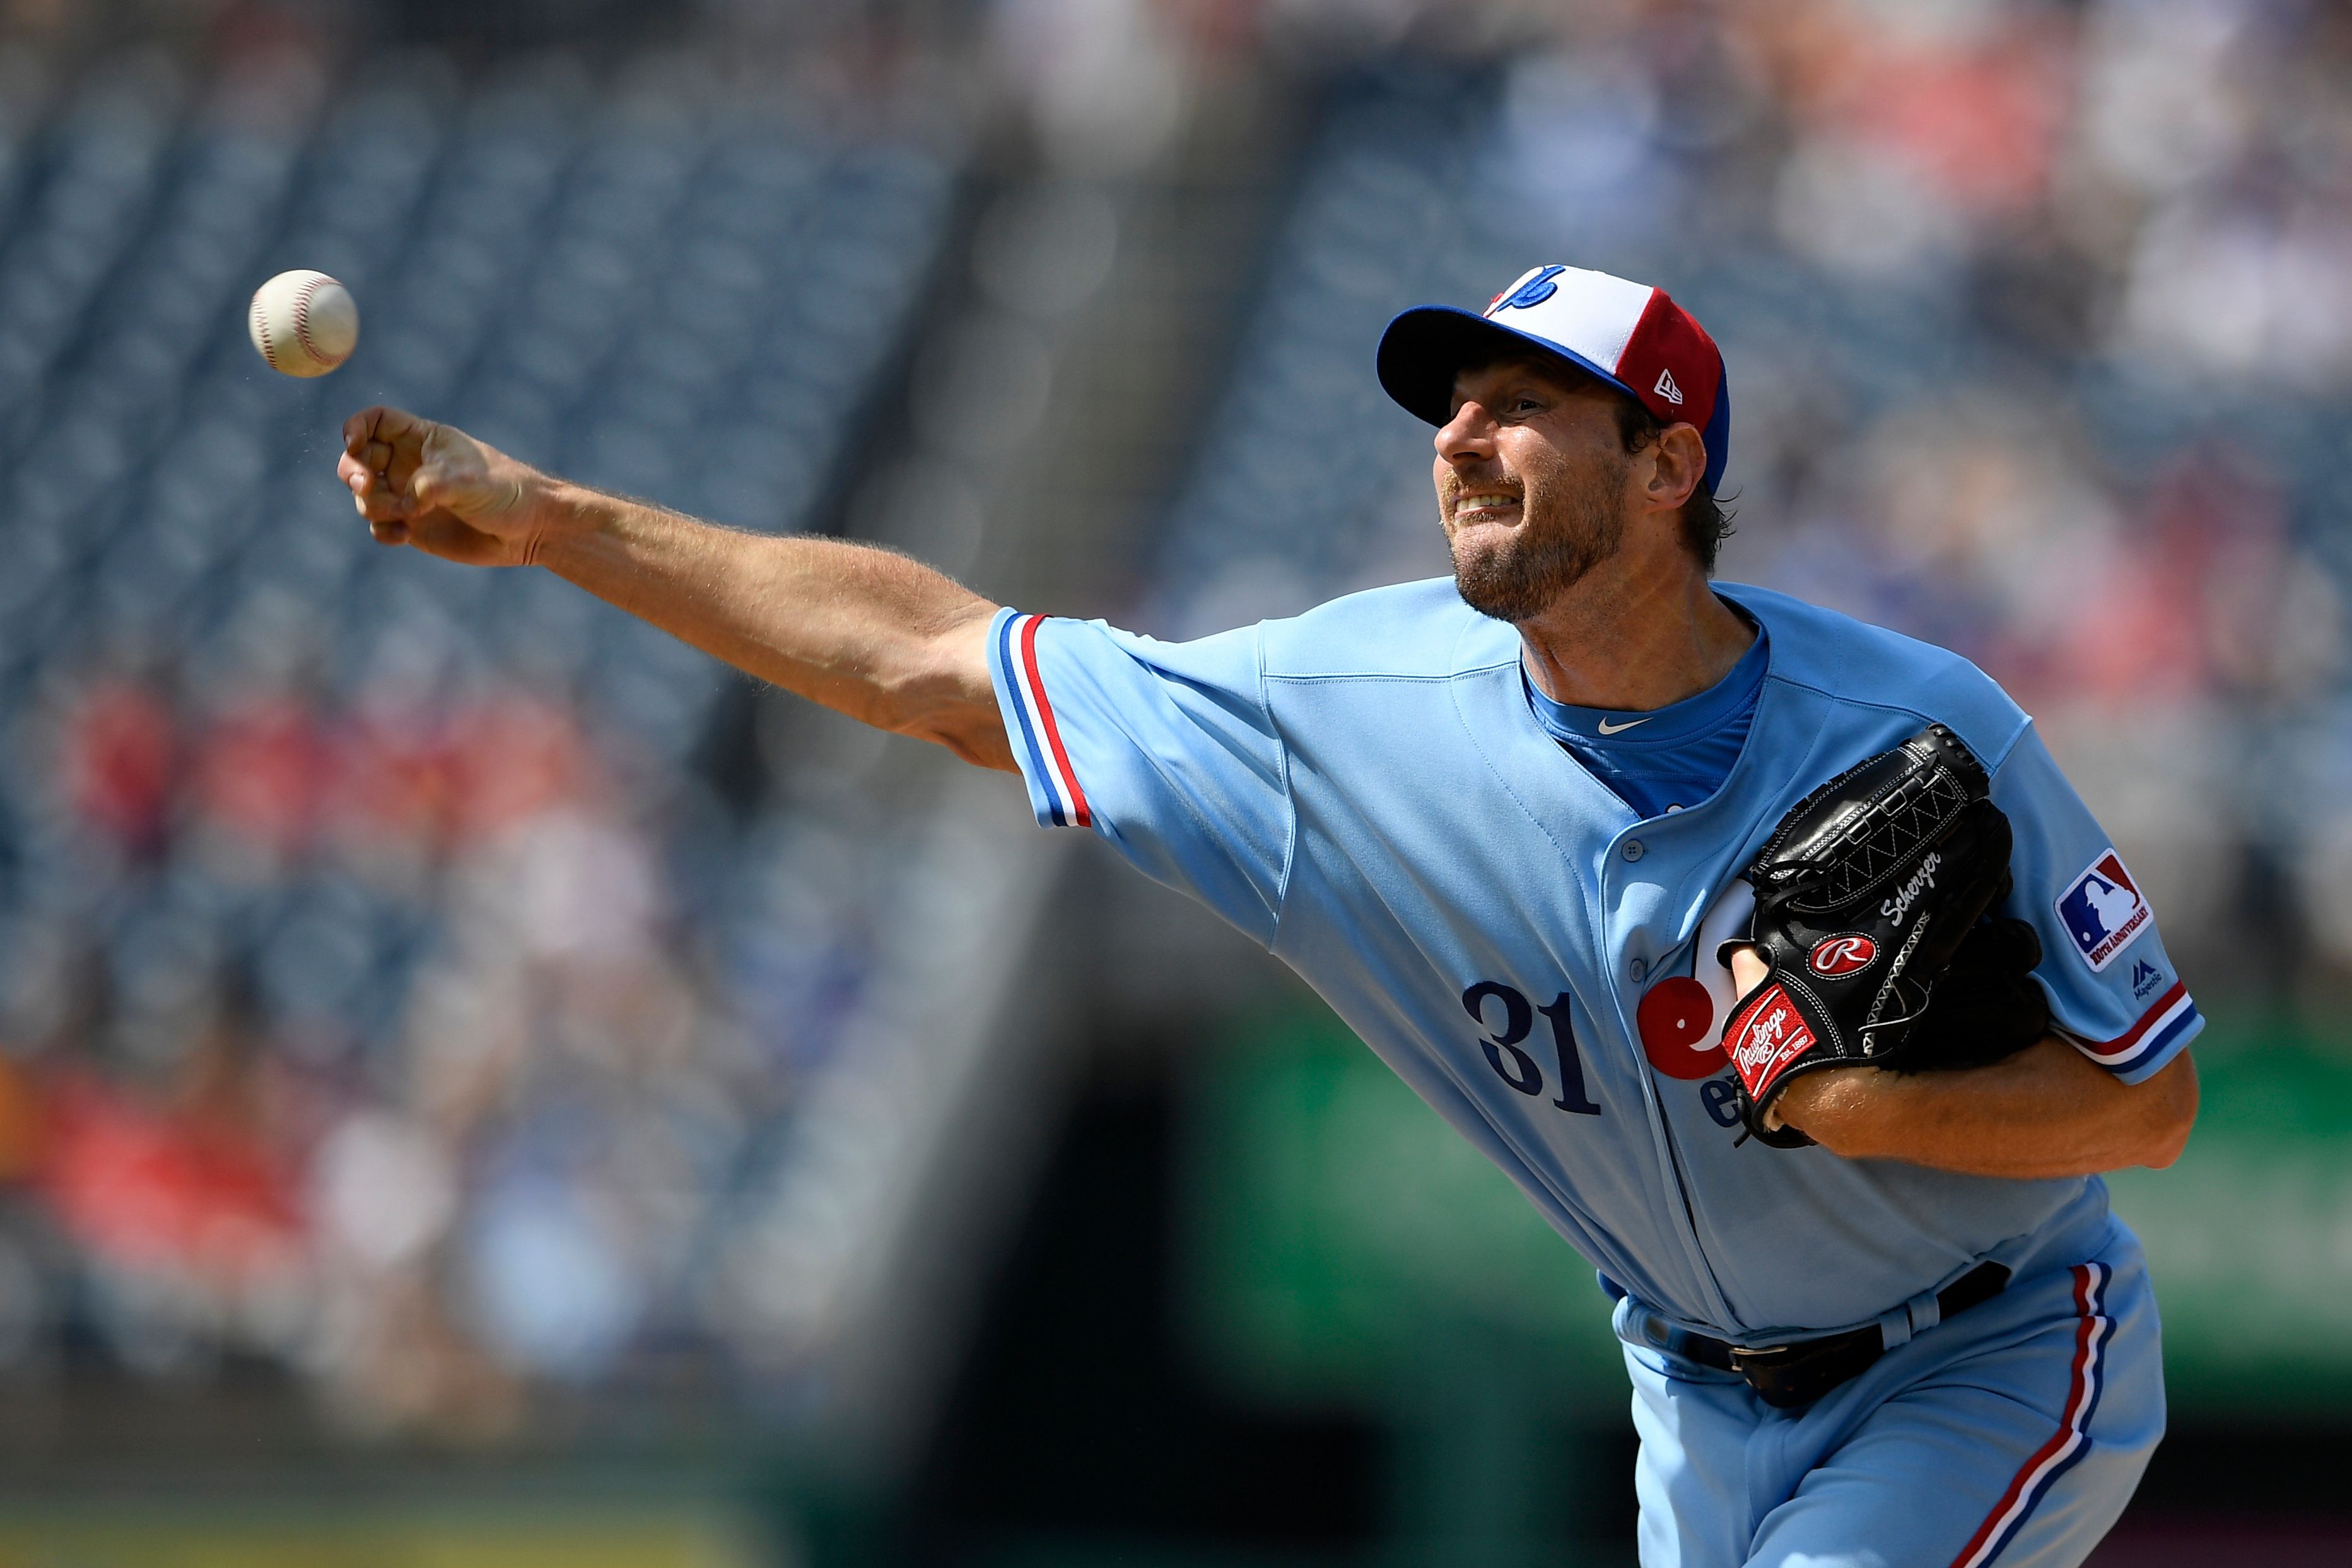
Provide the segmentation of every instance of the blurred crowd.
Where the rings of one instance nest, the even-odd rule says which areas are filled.
[[[33,1179],[47,1226],[88,1268],[85,1301],[19,1301],[20,1311],[85,1310],[110,1349],[143,1371],[188,1371],[236,1348],[314,1363],[361,1418],[509,1419],[514,1373],[589,1371],[610,1360],[662,1284],[713,1184],[693,1161],[726,1157],[771,1103],[769,1075],[718,1016],[669,924],[656,845],[572,710],[511,691],[431,710],[324,712],[299,694],[239,683],[209,712],[136,679],[108,675],[47,692],[17,742],[45,762],[27,826],[69,868],[70,889],[22,910],[9,963],[15,1093],[47,1108],[11,1164]]]
[[[2009,684],[2116,835],[2206,993],[2334,994],[2352,972],[2352,716],[2346,702],[2343,582],[2352,535],[2336,466],[2352,428],[2352,22],[2340,8],[2281,0],[1657,0],[1568,7],[1326,4],[1286,8],[1326,26],[1378,14],[1430,47],[1336,97],[1202,461],[1177,511],[1147,618],[1178,635],[1299,607],[1331,591],[1445,569],[1426,481],[1426,432],[1383,404],[1369,367],[1386,315],[1423,298],[1475,305],[1538,261],[1593,266],[1667,286],[1711,327],[1729,363],[1735,535],[1722,568],[1956,647]],[[1483,40],[1478,58],[1445,52],[1466,30]]]
[[[165,55],[107,64],[0,118],[0,1371],[29,1375],[87,1357],[156,1378],[204,1378],[230,1364],[298,1369],[355,1428],[489,1436],[520,1429],[535,1386],[642,1385],[688,1353],[702,1370],[769,1349],[736,1289],[767,1223],[752,1195],[797,1141],[795,1115],[867,984],[882,843],[860,803],[788,784],[790,756],[715,757],[761,744],[747,691],[705,658],[548,577],[467,571],[371,544],[332,476],[341,419],[372,400],[446,412],[527,459],[753,528],[808,527],[860,405],[904,338],[947,224],[953,162],[919,135],[826,133],[689,71],[598,77],[558,59],[462,78],[426,58],[404,58],[310,121],[256,127]],[[274,378],[245,341],[244,297],[263,276],[294,264],[331,268],[359,297],[367,331],[353,363],[323,384]]]

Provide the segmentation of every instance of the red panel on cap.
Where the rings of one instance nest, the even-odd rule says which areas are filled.
[[[1662,289],[1654,289],[1620,358],[1617,375],[1664,424],[1688,423],[1706,432],[1720,392],[1721,359],[1716,343],[1698,323]]]

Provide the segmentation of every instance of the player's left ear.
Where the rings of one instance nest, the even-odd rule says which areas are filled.
[[[1645,498],[1653,510],[1679,510],[1698,489],[1706,468],[1705,443],[1697,429],[1688,423],[1678,423],[1667,427],[1648,451],[1653,459],[1644,487]]]

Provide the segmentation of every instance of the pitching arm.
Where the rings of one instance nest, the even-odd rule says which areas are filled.
[[[1015,764],[991,683],[984,642],[996,606],[921,563],[883,550],[834,540],[756,534],[718,526],[550,477],[447,426],[378,406],[348,420],[339,473],[376,540],[473,565],[539,565],[748,673],[879,728],[936,742],[979,765],[1013,772]]]

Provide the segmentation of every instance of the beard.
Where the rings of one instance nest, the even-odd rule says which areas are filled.
[[[1523,474],[1520,525],[1497,541],[1498,530],[1476,530],[1477,544],[1466,544],[1464,533],[1447,530],[1458,593],[1465,602],[1484,616],[1515,624],[1532,620],[1547,610],[1595,567],[1616,553],[1624,528],[1621,500],[1627,461],[1621,456],[1613,463],[1547,465],[1544,471]],[[1440,496],[1444,516],[1451,519],[1455,499],[1468,487],[1449,472]]]

